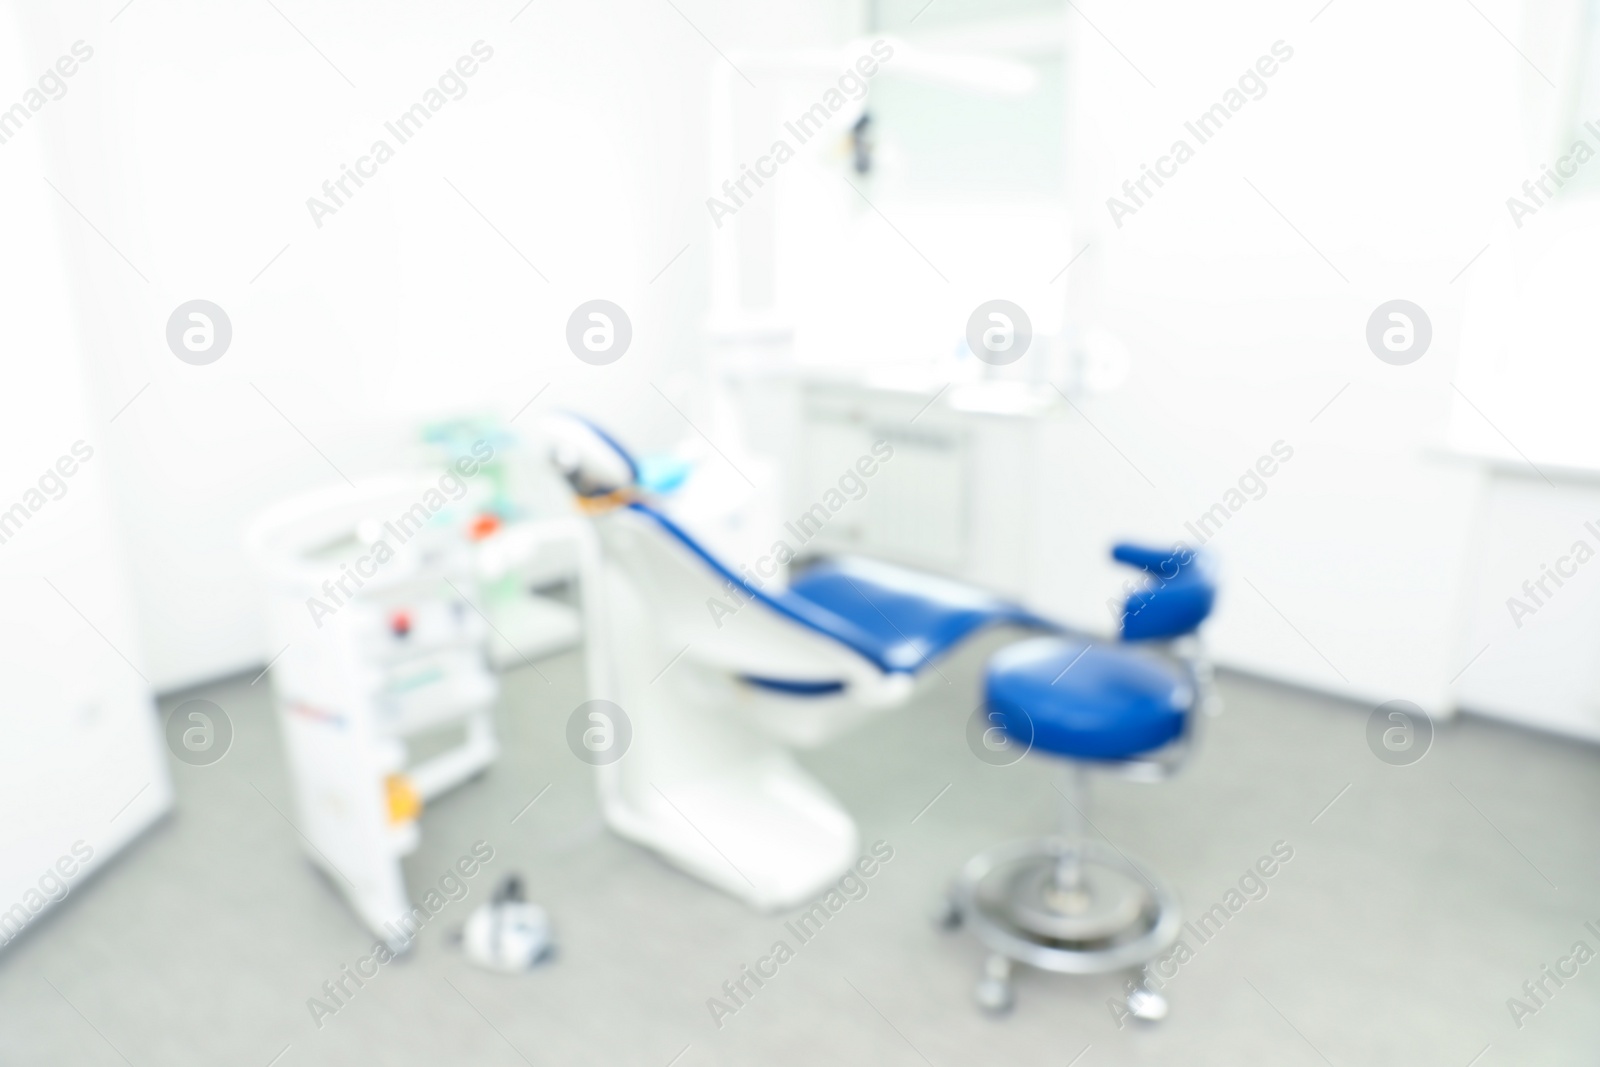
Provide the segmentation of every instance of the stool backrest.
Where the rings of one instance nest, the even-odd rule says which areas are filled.
[[[1126,543],[1115,545],[1112,554],[1114,559],[1143,570],[1149,577],[1144,587],[1130,594],[1124,603],[1121,621],[1121,636],[1124,641],[1171,640],[1194,633],[1211,613],[1216,597],[1216,567],[1211,555],[1181,546],[1171,549],[1158,549]]]

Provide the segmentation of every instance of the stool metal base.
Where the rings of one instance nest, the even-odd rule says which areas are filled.
[[[940,923],[949,929],[968,924],[991,954],[975,993],[980,1006],[995,1015],[1009,1010],[1013,1002],[1010,975],[1012,961],[1056,973],[1087,975],[1141,969],[1176,943],[1181,924],[1177,902],[1170,890],[1120,853],[1098,841],[1069,842],[1053,837],[1015,842],[991,848],[969,860],[953,884]],[[1154,1020],[1166,1015],[1166,1001],[1141,978],[1130,983],[1129,1009],[1136,1017]]]

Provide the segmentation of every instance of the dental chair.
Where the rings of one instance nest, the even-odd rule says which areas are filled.
[[[1197,630],[1213,608],[1216,585],[1211,561],[1186,549],[1158,551],[1120,544],[1112,557],[1146,572],[1147,584],[1124,601],[1120,644],[1059,636],[1033,638],[1001,649],[989,660],[985,680],[986,715],[1012,745],[1061,760],[1061,824],[1055,836],[1000,845],[971,858],[954,882],[941,919],[948,928],[970,927],[990,952],[974,994],[980,1006],[998,1015],[1013,1007],[1012,967],[1015,962],[1067,975],[1134,971],[1126,986],[1128,1014],[1150,1022],[1164,1017],[1168,1007],[1148,967],[1177,941],[1181,920],[1173,893],[1118,848],[1087,837],[1088,777],[1091,770],[1149,782],[1174,774],[1194,750],[1200,720],[1219,709]]]
[[[570,483],[599,540],[596,611],[590,618],[591,674],[631,725],[631,745],[622,757],[596,768],[604,818],[617,833],[653,850],[673,864],[763,911],[786,908],[811,898],[844,873],[859,856],[857,826],[836,799],[796,762],[789,749],[817,746],[908,700],[925,669],[982,628],[1005,624],[1048,630],[1059,629],[1023,608],[956,582],[872,561],[844,558],[818,563],[786,585],[782,566],[769,573],[770,553],[750,568],[729,563],[703,536],[730,527],[725,515],[702,512],[692,524],[693,507],[676,499],[684,474],[670,465],[638,460],[601,429],[576,418],[551,423],[552,460]],[[732,482],[722,489],[734,496],[743,484]]]

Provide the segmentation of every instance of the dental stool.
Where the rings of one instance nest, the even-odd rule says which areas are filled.
[[[1004,844],[971,858],[952,885],[941,920],[948,929],[968,925],[991,952],[974,993],[980,1007],[996,1015],[1010,1010],[1014,1001],[1010,970],[1015,962],[1067,975],[1135,971],[1127,986],[1129,1013],[1146,1021],[1164,1018],[1168,1006],[1144,969],[1176,942],[1182,920],[1172,892],[1114,846],[1087,837],[1087,776],[1092,769],[1148,782],[1174,774],[1194,749],[1197,719],[1216,710],[1210,672],[1196,633],[1214,603],[1215,584],[1210,561],[1185,549],[1161,551],[1120,544],[1112,556],[1147,572],[1148,584],[1125,600],[1119,644],[1067,637],[1036,637],[1001,649],[990,659],[985,678],[986,715],[1008,742],[1061,760],[1061,824],[1055,836]]]

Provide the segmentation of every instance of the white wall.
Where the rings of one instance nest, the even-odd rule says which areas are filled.
[[[109,504],[107,442],[114,428],[88,408],[49,189],[39,179],[41,156],[35,129],[26,128],[0,145],[0,201],[6,205],[5,238],[0,243],[0,315],[6,329],[7,377],[0,398],[0,673],[0,715],[0,943],[9,942],[24,915],[30,928],[48,900],[61,898],[172,805],[172,794],[150,689],[144,678],[146,660],[127,594],[121,546],[113,535]],[[16,28],[9,11],[0,10],[0,70],[21,70]]]
[[[101,233],[56,197],[97,416],[107,418],[138,396],[110,428],[104,452],[153,683],[167,689],[265,659],[250,569],[238,541],[244,521],[272,499],[338,477],[300,433],[352,478],[392,463],[415,423],[432,414],[489,408],[509,415],[549,382],[534,409],[587,403],[643,439],[687,432],[654,387],[699,414],[700,319],[705,306],[707,73],[723,51],[836,43],[859,30],[860,11],[846,0],[770,12],[717,1],[670,5],[628,3],[445,12],[425,5],[279,6],[327,60],[269,6],[221,8],[196,2],[73,10],[33,0],[21,6],[35,68],[84,38],[97,54],[34,122],[49,149],[42,171]],[[1528,173],[1527,110],[1551,111],[1546,87],[1472,9],[1371,11],[1345,3],[1293,12],[1261,1],[1225,9],[1161,2],[1088,11],[1126,59],[1071,11],[1071,237],[1058,259],[1090,249],[1054,286],[1072,324],[1111,326],[1134,351],[1133,380],[1044,430],[1035,588],[1041,604],[1096,626],[1121,576],[1103,557],[1114,538],[1176,539],[1280,439],[1295,456],[1213,541],[1231,574],[1214,633],[1224,662],[1365,699],[1408,698],[1439,709],[1464,661],[1460,613],[1481,470],[1443,460],[1466,293],[1504,248],[1504,200]],[[304,203],[479,38],[496,56],[345,208],[316,229]],[[1254,99],[1143,208],[1116,228],[1104,204],[1280,38],[1296,51]],[[634,351],[610,369],[578,365],[560,341],[570,308],[596,295],[623,303],[636,324]],[[171,308],[197,295],[222,303],[236,327],[232,351],[210,368],[178,363],[161,338]],[[1418,301],[1433,317],[1433,350],[1409,368],[1380,364],[1362,340],[1370,310],[1395,296]],[[1485,1],[1484,14],[1521,40],[1522,4]],[[914,245],[937,240],[914,213],[897,219]],[[515,250],[446,184],[447,178],[490,218]],[[1533,43],[1523,44],[1550,71],[1563,69]]]
[[[1069,304],[1118,331],[1135,351],[1133,380],[1119,392],[1081,402],[1086,418],[1070,422],[1057,441],[1046,528],[1062,534],[1040,562],[1051,600],[1083,609],[1101,603],[1111,570],[1082,565],[1116,535],[1195,541],[1186,528],[1281,439],[1295,455],[1210,543],[1226,562],[1229,578],[1213,632],[1220,659],[1254,671],[1368,700],[1410,699],[1435,710],[1447,705],[1446,683],[1464,664],[1457,637],[1468,529],[1481,474],[1441,460],[1464,294],[1450,281],[1496,233],[1506,194],[1519,183],[1521,60],[1471,9],[1329,7],[1311,22],[1317,6],[1171,4],[1096,8],[1096,25],[1127,52],[1127,61],[1090,30],[1077,26],[1075,202],[1089,252],[1069,274]],[[1254,99],[1118,229],[1104,202],[1185,133],[1183,123],[1204,111],[1281,38],[1295,51]],[[1420,303],[1432,317],[1435,338],[1425,358],[1405,368],[1385,365],[1364,344],[1365,321],[1379,303],[1399,296]],[[1520,4],[1482,4],[1487,14],[1515,32]]]
[[[106,450],[153,682],[164,689],[257,664],[267,657],[252,578],[239,541],[244,521],[273,499],[339,477],[301,434],[353,479],[393,463],[399,445],[427,415],[485,409],[511,415],[548,383],[535,408],[590,404],[642,432],[681,433],[682,422],[651,385],[692,406],[705,270],[704,178],[707,73],[719,49],[838,38],[848,6],[832,2],[767,11],[724,2],[657,3],[505,4],[458,9],[424,3],[277,4],[236,6],[201,3],[65,6],[34,0],[23,5],[34,65],[41,68],[81,37],[96,53],[37,121],[49,145],[47,175],[105,237],[59,201],[97,410],[108,416],[138,395],[107,437]],[[305,204],[480,38],[495,52],[455,99],[318,230]],[[632,317],[636,339],[624,360],[606,369],[578,364],[562,341],[567,314],[594,296],[616,300]],[[174,306],[200,296],[222,305],[235,327],[231,351],[207,368],[181,364],[164,346],[164,325]],[[497,235],[446,179],[505,235]]]
[[[1485,468],[1449,457],[1460,388],[1472,389],[1459,361],[1463,315],[1512,257],[1503,199],[1519,186],[1538,141],[1527,134],[1561,107],[1485,15],[1553,71],[1550,37],[1523,33],[1524,5],[1509,0],[1461,10],[1374,11],[1351,4],[1289,12],[1280,5],[1095,5],[1087,20],[1067,10],[1069,238],[1024,211],[1026,196],[966,190],[964,207],[914,192],[951,184],[932,171],[964,168],[939,154],[888,158],[903,137],[894,108],[878,109],[885,165],[866,185],[874,208],[863,208],[830,170],[819,178],[810,213],[845,217],[815,222],[804,212],[774,254],[809,295],[795,340],[800,364],[820,349],[838,370],[935,360],[954,348],[977,293],[1019,301],[1049,331],[1064,307],[1069,331],[1108,327],[1132,350],[1133,376],[1116,392],[1074,397],[1079,410],[1039,423],[1029,594],[1041,608],[1098,630],[1112,625],[1104,605],[1128,575],[1105,557],[1116,539],[1207,541],[1225,562],[1227,589],[1211,634],[1222,663],[1363,700],[1411,699],[1437,712],[1453,707],[1449,683],[1465,668],[1471,542],[1486,484]],[[1432,317],[1433,343],[1421,361],[1401,368],[1382,362],[1366,347],[1366,322],[1377,305],[1397,297],[1420,303]],[[1212,140],[1203,143],[1183,125],[1212,106],[1281,41],[1273,75]],[[1106,203],[1183,137],[1195,156],[1118,226]],[[1190,528],[1265,458],[1276,471],[1212,538]],[[959,47],[963,29],[942,17],[907,34]],[[977,506],[975,526],[1015,524],[1026,510]],[[1480,401],[1500,414],[1501,391],[1488,387]],[[1014,470],[982,469],[977,476],[1002,483]],[[1087,246],[1056,283],[1046,282]]]

